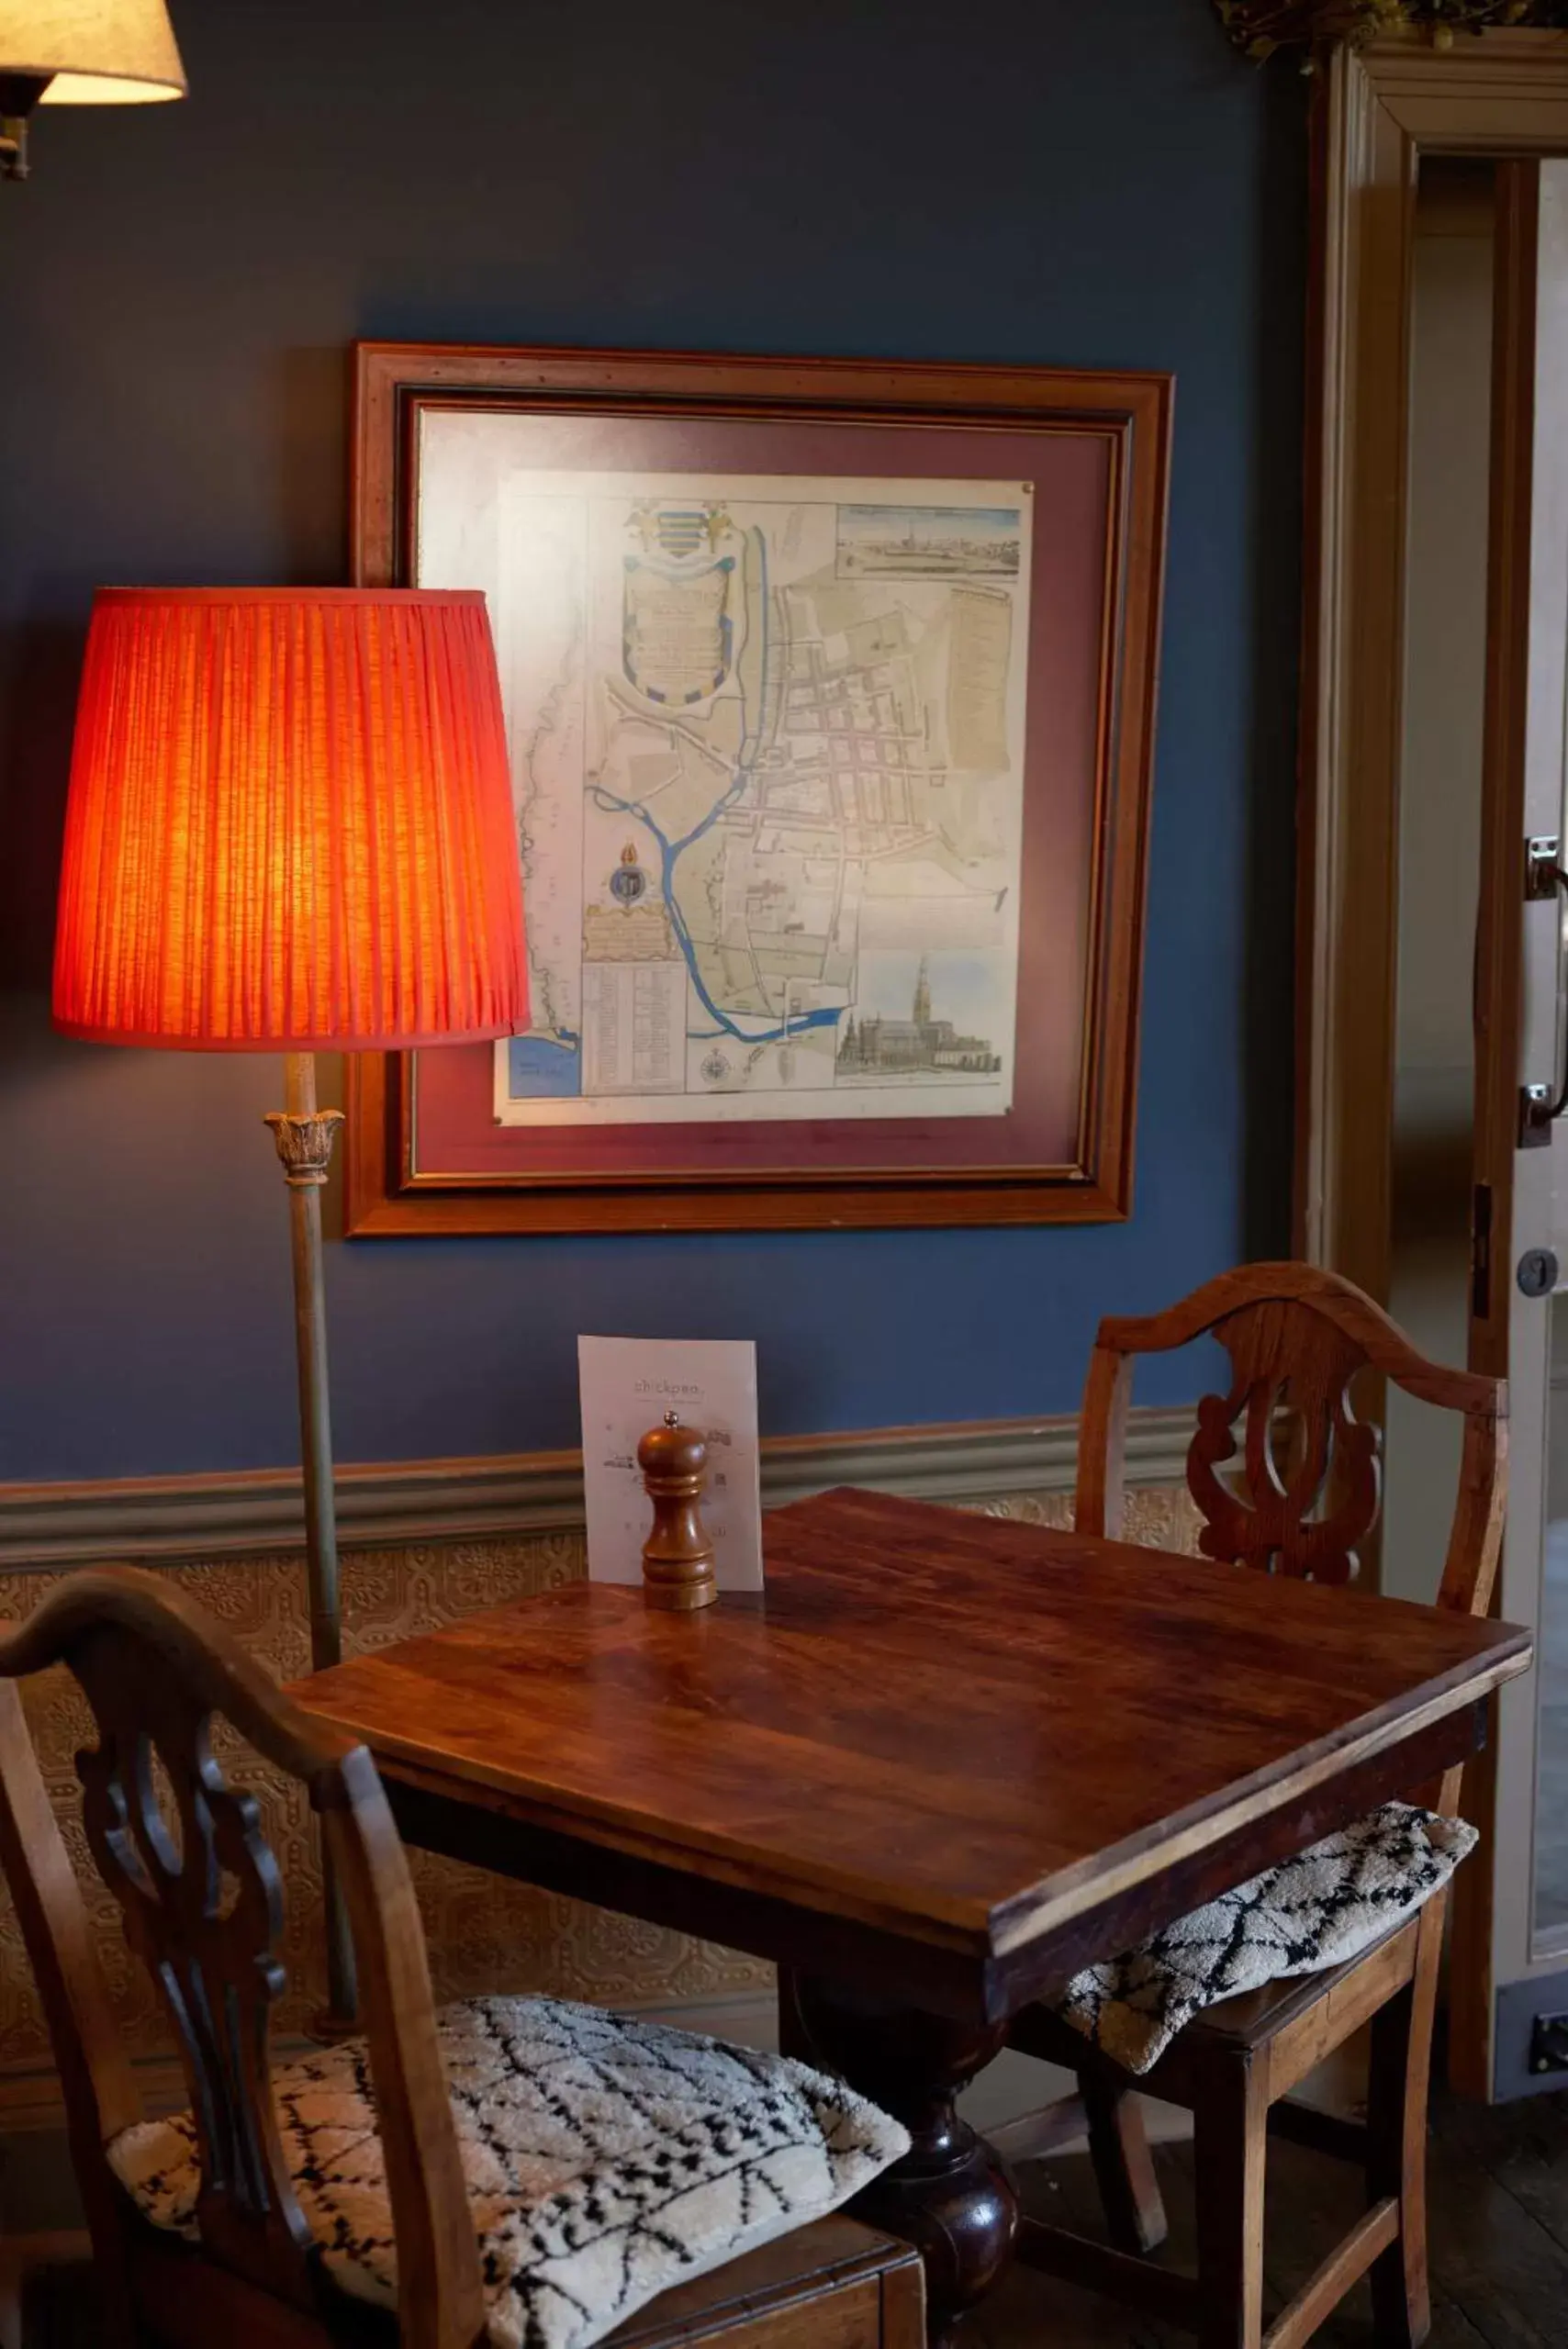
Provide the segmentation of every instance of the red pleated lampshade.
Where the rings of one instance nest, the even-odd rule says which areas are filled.
[[[527,1024],[527,988],[519,862],[495,657],[482,594],[388,590],[107,589],[95,598],[78,710],[53,978],[56,1024],[95,1040],[169,1047],[241,1049],[386,1048],[509,1034]]]

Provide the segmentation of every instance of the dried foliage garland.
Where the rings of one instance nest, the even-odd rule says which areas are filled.
[[[1282,47],[1305,47],[1310,51],[1345,42],[1359,47],[1381,36],[1412,28],[1423,30],[1439,48],[1451,47],[1457,35],[1499,27],[1547,28],[1568,28],[1568,0],[1215,0],[1217,12],[1233,42],[1253,60],[1262,61]]]

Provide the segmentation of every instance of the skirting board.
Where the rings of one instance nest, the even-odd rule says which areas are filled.
[[[301,1480],[297,1471],[275,1470],[115,1481],[0,1484],[0,1570],[47,1570],[114,1559],[171,1561],[296,1550],[304,1545]],[[845,1483],[952,1504],[1071,1490],[1076,1468],[1077,1419],[1065,1416],[765,1438],[762,1449],[762,1504],[769,1509]],[[563,1451],[340,1467],[336,1480],[340,1532],[344,1544],[379,1548],[580,1529],[584,1521],[581,1455]],[[1182,1483],[1193,1426],[1190,1408],[1133,1410],[1126,1448],[1129,1482],[1147,1486]]]

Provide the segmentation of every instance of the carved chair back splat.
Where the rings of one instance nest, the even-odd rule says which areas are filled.
[[[186,2332],[168,2270],[186,2263],[192,2337],[237,2336],[294,2349],[364,2332],[364,2317],[322,2278],[283,2155],[270,2087],[269,2017],[281,1985],[282,1886],[253,1798],[230,1785],[212,1751],[213,1717],[223,1717],[272,1768],[305,1783],[336,1862],[353,1929],[398,2256],[398,2338],[420,2349],[469,2349],[485,2336],[478,2254],[436,2032],[425,1945],[403,1850],[372,1761],[364,1747],[302,1714],[211,1618],[151,1573],[117,1569],[74,1574],[0,1650],[0,1855],[48,2015],[67,2101],[68,2126],[110,2321],[128,2343],[153,2308],[160,2334]],[[77,1757],[87,1847],[119,1906],[129,1944],[154,1979],[179,2048],[199,2141],[202,2183],[196,2215],[204,2257],[147,2226],[133,2210],[106,2161],[106,2145],[143,2114],[109,2006],[84,1905],[30,1741],[17,1682],[57,1663],[73,1672],[93,1710],[98,1743]]]
[[[1463,1415],[1465,1424],[1458,1496],[1438,1604],[1480,1616],[1489,1607],[1502,1533],[1507,1395],[1503,1381],[1433,1363],[1418,1353],[1383,1310],[1340,1275],[1296,1263],[1263,1263],[1225,1273],[1161,1314],[1102,1321],[1091,1363],[1082,1409],[1076,1510],[1078,1530],[1114,1538],[1122,1522],[1126,1415],[1136,1359],[1213,1335],[1230,1358],[1227,1391],[1202,1398],[1187,1459],[1186,1482],[1203,1521],[1199,1549],[1212,1559],[1341,1584],[1355,1578],[1362,1545],[1377,1525],[1381,1500],[1381,1430],[1355,1415],[1350,1388],[1363,1372],[1387,1380],[1428,1404]]]

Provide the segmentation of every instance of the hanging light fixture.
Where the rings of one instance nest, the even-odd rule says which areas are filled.
[[[188,85],[163,0],[0,0],[0,175],[17,180],[28,176],[28,128],[30,116],[38,105],[142,103],[183,96]]]

